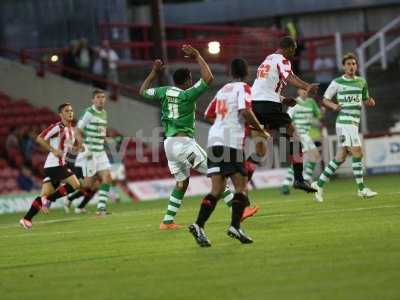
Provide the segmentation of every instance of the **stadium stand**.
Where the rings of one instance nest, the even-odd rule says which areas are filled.
[[[12,99],[4,93],[0,91],[0,191],[5,194],[10,193],[20,192],[22,188],[18,187],[17,178],[23,165],[29,166],[35,176],[34,180],[37,181],[43,176],[43,164],[46,158],[47,154],[38,147],[33,147],[32,153],[27,158],[20,146],[7,148],[7,137],[12,133],[13,128],[17,128],[20,135],[25,135],[30,132],[38,134],[40,130],[46,127],[51,123],[58,122],[58,115],[45,107],[35,107],[29,104],[26,99]],[[161,149],[159,152],[160,162],[139,162],[136,155],[137,147],[137,142],[131,139],[127,146],[126,153],[123,160],[126,171],[126,176],[128,181],[134,181],[152,179],[165,178],[170,176],[168,169],[165,155]],[[153,153],[154,150],[145,145],[143,152],[143,158],[149,158]]]

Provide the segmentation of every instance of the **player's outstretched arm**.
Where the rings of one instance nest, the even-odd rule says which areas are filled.
[[[199,52],[199,51],[190,45],[185,44],[183,45],[182,46],[182,50],[185,54],[187,56],[192,58],[196,60],[200,67],[201,76],[204,81],[209,85],[214,79],[214,77],[208,65]]]
[[[296,75],[292,73],[288,76],[287,80],[289,83],[297,88],[303,89],[307,91],[309,94],[313,94],[317,93],[319,88],[319,84],[317,83],[312,83],[310,84],[302,80]]]
[[[341,110],[341,106],[340,105],[335,103],[328,99],[324,98],[322,102],[323,105],[328,108],[334,111],[339,111]]]
[[[40,146],[48,152],[52,152],[55,156],[60,157],[62,157],[62,153],[59,149],[53,148],[50,144],[50,142],[44,139],[40,136],[37,136],[36,141]]]
[[[154,61],[152,70],[151,71],[142,84],[140,88],[139,93],[142,97],[143,96],[146,90],[150,88],[152,83],[154,82],[157,77],[158,73],[159,73],[166,67],[160,59],[158,59]]]
[[[270,136],[260,123],[257,118],[254,114],[252,110],[249,108],[247,109],[245,109],[241,110],[241,113],[247,123],[256,130],[259,131],[264,138],[269,138]]]

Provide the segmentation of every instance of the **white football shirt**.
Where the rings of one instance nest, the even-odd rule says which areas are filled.
[[[236,82],[232,83],[229,83],[222,87],[217,93],[213,101],[207,111],[212,110],[211,106],[215,105],[215,120],[209,131],[208,140],[208,147],[216,146],[218,145],[241,150],[244,146],[244,142],[246,126],[244,118],[239,114],[240,110],[251,108],[251,89],[249,85],[243,82]]]
[[[259,67],[257,71],[257,76],[252,87],[252,101],[262,101],[281,102],[281,98],[280,94],[283,87],[287,84],[286,80],[291,73],[292,75],[292,70],[290,61],[281,54],[275,53],[266,57],[264,61]]]

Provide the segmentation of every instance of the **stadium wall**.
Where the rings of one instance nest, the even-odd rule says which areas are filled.
[[[45,106],[55,111],[60,103],[67,101],[73,103],[77,118],[86,107],[90,105],[91,93],[93,89],[91,86],[79,83],[48,72],[42,77],[37,77],[35,68],[12,61],[0,58],[0,89],[14,98],[25,98],[32,104],[36,106]],[[160,124],[159,115],[159,108],[127,97],[121,96],[117,101],[108,101],[107,108],[110,126],[124,135],[128,137],[134,137],[141,129],[144,137],[151,137],[154,129]],[[209,125],[205,123],[198,122],[198,137],[200,144],[205,145]]]

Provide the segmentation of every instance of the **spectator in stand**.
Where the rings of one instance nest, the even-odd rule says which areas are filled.
[[[24,133],[21,142],[21,148],[25,161],[28,165],[31,165],[32,161],[32,155],[35,149],[36,145],[35,138],[36,140],[37,133],[35,127],[27,132]]]
[[[118,76],[117,63],[119,59],[118,55],[117,54],[110,46],[110,44],[108,40],[104,40],[102,43],[102,47],[100,50],[99,54],[100,58],[105,59],[106,62],[105,66],[105,70],[106,78],[111,81],[116,82],[118,82]]]
[[[82,71],[90,73],[92,69],[94,53],[94,50],[90,47],[89,47],[87,39],[83,38],[79,40],[79,50],[77,54],[77,62],[78,68]]]
[[[320,83],[320,93],[324,94],[326,90],[330,83],[334,77],[335,69],[335,64],[332,58],[328,57],[322,58],[323,57],[318,57],[314,62],[313,67],[315,74],[315,81],[319,83]]]
[[[6,144],[6,150],[8,154],[11,149],[19,149],[19,140],[17,134],[17,129],[14,127],[12,127],[8,136],[7,135],[5,146]]]
[[[30,191],[38,188],[36,185],[34,180],[33,179],[32,173],[30,169],[29,170],[26,166],[22,166],[21,170],[16,180],[18,185],[21,190],[29,192]]]
[[[101,49],[99,48],[94,48],[94,52],[93,53],[94,55],[93,60],[92,73],[105,79],[106,77],[106,66],[107,62],[106,59],[101,57],[100,54]],[[105,83],[97,81],[93,81],[93,86],[105,90],[107,87]]]
[[[78,41],[76,40],[72,40],[68,49],[66,53],[64,54],[62,62],[63,66],[68,68],[77,70],[78,68],[78,58],[79,50],[80,46]],[[68,70],[63,70],[62,75],[73,80],[79,80],[80,76],[76,73],[72,73]]]

